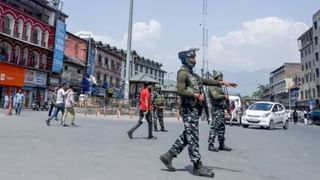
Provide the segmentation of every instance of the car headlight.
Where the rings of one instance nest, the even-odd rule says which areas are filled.
[[[270,114],[271,113],[267,113],[260,116],[264,118],[265,118],[269,116]]]

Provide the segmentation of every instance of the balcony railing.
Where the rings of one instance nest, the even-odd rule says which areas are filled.
[[[10,35],[11,35],[12,30],[4,27],[3,30],[4,33]]]
[[[23,40],[28,41],[29,37],[28,36],[24,34],[22,37]]]
[[[14,35],[14,37],[19,38],[20,38],[20,33],[19,32],[15,32]]]

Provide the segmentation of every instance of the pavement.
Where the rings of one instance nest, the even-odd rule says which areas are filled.
[[[0,180],[100,180],[109,179],[116,180],[135,179],[139,180],[194,179],[209,179],[192,175],[192,167],[186,148],[173,162],[174,166],[179,170],[175,172],[168,172],[159,160],[159,155],[167,151],[183,129],[183,124],[175,118],[165,118],[165,124],[169,132],[155,132],[156,140],[147,140],[147,127],[145,122],[134,134],[134,139],[129,139],[125,132],[137,122],[137,116],[131,119],[127,116],[118,117],[114,116],[99,116],[78,114],[75,121],[80,127],[60,127],[58,122],[53,120],[49,128],[45,123],[47,112],[35,112],[27,110],[23,111],[21,116],[6,116],[3,110],[0,110]],[[235,150],[228,152],[207,152],[208,126],[206,122],[200,122],[200,150],[204,164],[212,167],[215,174],[215,179],[226,180],[320,180],[319,168],[320,160],[319,154],[320,144],[320,126],[305,126],[301,124],[290,124],[289,130],[277,129],[272,131],[258,128],[245,129],[237,126],[227,126],[226,144]]]

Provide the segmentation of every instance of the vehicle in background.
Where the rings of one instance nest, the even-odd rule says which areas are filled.
[[[227,96],[229,96],[229,111],[230,113],[225,112],[225,118],[226,122],[230,124],[230,125],[237,124],[241,125],[242,107],[241,97],[239,93],[231,93]],[[230,123],[231,115],[233,115],[233,118],[231,122]],[[230,109],[232,105],[234,106],[232,107],[234,108]],[[234,114],[231,114],[232,113]]]
[[[268,128],[272,130],[277,127],[281,127],[285,129],[288,129],[289,125],[289,121],[287,116],[285,112],[285,108],[282,104],[274,102],[260,101],[262,102],[256,102],[250,105],[248,109],[243,113],[242,118],[242,125],[245,129],[246,128],[250,126],[259,126],[262,128]]]
[[[312,110],[308,115],[307,120],[308,118],[308,124],[312,125],[313,124],[320,125],[320,110]]]

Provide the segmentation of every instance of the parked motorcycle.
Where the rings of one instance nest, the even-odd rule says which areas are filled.
[[[31,105],[31,106],[34,112],[35,111],[39,111],[40,108],[38,102],[37,101],[33,101]]]
[[[48,103],[46,100],[43,104],[42,102],[41,108],[40,106],[41,111],[45,111],[43,110],[48,111],[49,108]]]

